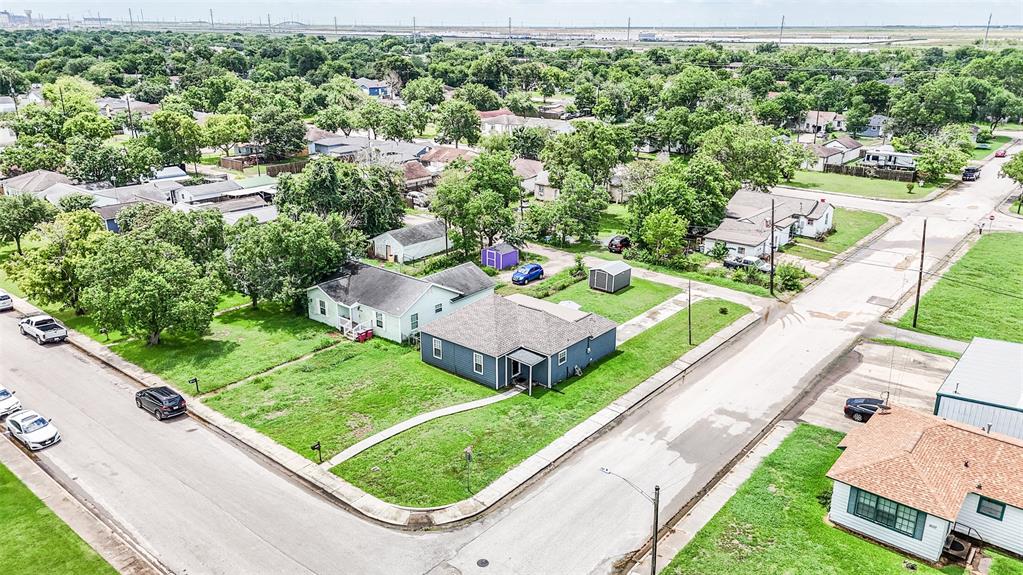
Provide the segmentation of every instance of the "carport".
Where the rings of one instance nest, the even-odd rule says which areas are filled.
[[[524,366],[528,367],[528,376],[527,381],[528,391],[528,395],[532,396],[532,388],[533,382],[532,378],[533,368],[538,365],[544,362],[548,358],[523,348],[519,349],[507,355],[508,365],[510,372],[510,376],[507,380],[512,381],[521,374],[521,367]]]

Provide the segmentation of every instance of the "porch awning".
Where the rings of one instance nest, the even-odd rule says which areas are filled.
[[[523,348],[521,348],[507,355],[508,358],[517,362],[523,365],[534,366],[542,362],[546,359],[545,357],[530,351]]]

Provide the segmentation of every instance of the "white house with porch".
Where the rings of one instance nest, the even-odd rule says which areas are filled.
[[[746,190],[740,190],[733,195],[726,208],[726,217],[717,228],[703,237],[703,252],[710,253],[719,242],[727,246],[730,255],[743,255],[751,257],[762,257],[770,254],[771,240],[771,205],[774,200],[774,244],[776,248],[787,244],[796,236],[815,238],[831,230],[834,225],[834,206],[823,200],[812,200]]]
[[[408,341],[417,337],[420,329],[430,322],[493,293],[495,285],[493,280],[473,263],[467,263],[421,278],[417,278],[363,263],[352,261],[326,280],[307,289],[308,309],[309,318],[334,327],[347,337],[354,339],[364,332],[372,331],[375,336],[398,342]]]

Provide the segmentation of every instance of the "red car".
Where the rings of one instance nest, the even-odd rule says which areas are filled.
[[[994,156],[997,158],[1002,158],[1006,157],[1006,150],[1002,149],[1000,149],[995,152]]]

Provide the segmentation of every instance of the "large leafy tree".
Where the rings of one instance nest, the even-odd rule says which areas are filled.
[[[511,155],[505,152],[479,154],[472,162],[468,180],[475,194],[490,192],[496,193],[506,204],[518,200],[521,188],[517,177],[510,163]]]
[[[17,175],[36,170],[43,170],[56,171],[62,169],[66,159],[63,144],[53,140],[46,136],[24,136],[19,138],[15,144],[0,150],[0,171],[9,176]]]
[[[205,135],[203,130],[190,115],[185,115],[173,110],[161,109],[144,123],[148,145],[157,150],[161,155],[165,165],[177,165],[189,162],[197,163],[201,155],[201,149],[205,141]]]
[[[546,168],[550,172],[552,184],[559,187],[569,171],[575,170],[585,174],[590,180],[599,185],[605,184],[610,178],[614,167],[628,159],[632,154],[632,143],[630,135],[626,129],[591,121],[579,121],[572,123],[576,131],[558,135],[547,142],[541,156]]]
[[[113,135],[114,127],[112,122],[95,111],[83,111],[71,117],[65,121],[62,130],[65,139],[69,139],[73,137],[82,137],[95,140],[105,140],[109,138]]]
[[[266,154],[272,157],[283,158],[301,151],[305,146],[305,137],[306,129],[298,110],[271,105],[256,112],[252,120],[251,136],[253,141],[263,145]]]
[[[356,110],[357,114],[357,123],[359,127],[367,130],[370,139],[376,138],[376,132],[382,128],[387,122],[387,118],[391,111],[390,109],[376,100],[369,100],[363,104]]]
[[[438,108],[436,123],[438,131],[438,141],[445,143],[453,142],[457,149],[460,141],[464,141],[469,145],[473,145],[479,141],[481,133],[481,124],[480,119],[472,105],[466,102],[458,100],[450,100],[441,104]]]
[[[665,209],[670,209],[700,232],[709,231],[718,225],[723,218],[728,200],[737,188],[735,183],[729,180],[722,165],[713,159],[698,155],[688,163],[678,160],[674,160],[662,167],[649,183],[630,198],[628,205],[630,216],[630,231],[642,244],[645,221],[651,215]]]
[[[401,97],[406,103],[419,102],[432,106],[437,105],[444,101],[443,83],[438,79],[426,76],[410,80],[401,91]]]
[[[229,155],[231,147],[236,144],[247,141],[251,135],[250,119],[246,116],[241,114],[212,114],[207,119],[205,125],[206,144],[221,149],[225,155]]]
[[[40,224],[39,230],[42,246],[26,255],[14,258],[7,264],[7,271],[30,300],[42,304],[53,304],[73,310],[78,315],[85,314],[86,308],[82,294],[88,285],[87,275],[90,269],[90,259],[113,234],[106,231],[98,213],[86,210],[58,214],[52,222]]]
[[[928,182],[940,182],[947,174],[959,172],[968,163],[970,156],[959,146],[937,137],[932,137],[923,142],[920,153],[916,160],[918,170]]]
[[[63,141],[63,127],[65,119],[57,108],[42,106],[38,104],[28,104],[20,109],[15,117],[9,117],[4,120],[5,124],[20,137],[29,136],[43,136],[56,141]]]
[[[755,189],[766,191],[772,186],[777,185],[782,177],[786,154],[784,142],[776,138],[774,131],[767,127],[748,124],[724,124],[710,130],[702,136],[699,154],[717,161],[723,166],[728,177],[735,182],[747,184]]]
[[[53,83],[43,84],[42,93],[45,99],[53,105],[66,118],[70,118],[82,112],[94,112],[98,109],[94,101],[101,95],[102,91],[88,80],[72,76],[64,76],[57,78]]]
[[[445,220],[454,230],[449,236],[451,243],[455,249],[459,250],[464,258],[468,259],[478,247],[478,223],[473,212],[470,207],[474,194],[473,187],[465,170],[449,166],[444,172],[436,188],[435,198],[431,205],[431,210]]]
[[[141,177],[151,175],[155,169],[163,165],[162,156],[156,149],[149,147],[144,139],[133,139],[122,145],[101,142],[83,138],[74,138],[68,141],[68,155],[66,173],[72,178],[82,182],[110,182],[120,187],[138,181]]]
[[[686,233],[688,228],[688,222],[671,208],[665,207],[646,218],[642,228],[642,240],[655,258],[663,261],[668,260],[682,252],[685,246]]]
[[[501,105],[501,101],[499,95],[488,87],[481,84],[473,83],[467,83],[457,90],[454,95],[456,99],[465,101],[473,106],[476,110],[485,111],[498,109]]]
[[[301,305],[305,289],[350,259],[362,255],[367,238],[341,216],[335,214],[324,218],[306,212],[297,219],[281,218],[262,225],[250,217],[244,218],[229,229],[227,237],[226,270],[234,289],[249,297],[254,308],[262,301],[272,300],[284,304]]]
[[[555,228],[562,242],[566,242],[570,235],[582,240],[591,240],[599,230],[599,220],[601,214],[608,204],[606,191],[596,187],[591,179],[585,174],[576,170],[571,170],[564,175],[558,196],[553,205],[555,217]]]
[[[533,127],[519,127],[514,129],[511,135],[510,148],[517,157],[538,160],[550,136],[550,132],[545,128],[538,126]]]
[[[178,248],[168,243],[136,234],[123,234],[108,239],[89,260],[87,270],[88,286],[84,292],[84,300],[99,325],[144,338],[148,345],[158,345],[164,332],[186,336],[199,336],[209,328],[222,286],[215,276],[207,274]]]
[[[332,132],[341,132],[348,136],[357,125],[358,121],[357,115],[353,112],[339,105],[332,105],[320,111],[316,116],[314,120],[315,125],[320,128]]]
[[[47,201],[37,198],[31,194],[20,194],[11,196],[6,195],[0,196],[0,240],[7,242],[14,241],[18,254],[23,254],[21,239],[30,231],[43,222],[52,221],[56,214],[56,209]]]
[[[23,74],[13,67],[6,63],[0,63],[0,95],[11,97],[14,102],[16,113],[18,104],[18,96],[22,94],[30,88],[30,82]]]

